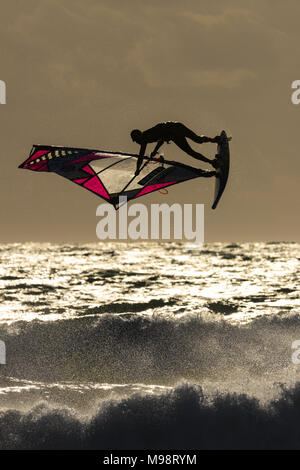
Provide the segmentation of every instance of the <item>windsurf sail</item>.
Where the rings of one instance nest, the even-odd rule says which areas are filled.
[[[120,196],[126,196],[128,201],[169,186],[201,176],[202,170],[181,163],[166,160],[162,163],[160,159],[154,160],[145,155],[139,176],[134,176],[138,155],[79,148],[63,147],[40,145],[34,145],[29,156],[19,167],[25,169],[40,172],[51,172],[60,175],[105,200],[118,209]]]

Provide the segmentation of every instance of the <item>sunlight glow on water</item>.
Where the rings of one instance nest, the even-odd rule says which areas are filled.
[[[137,244],[133,245],[101,243],[86,245],[17,244],[1,246],[0,284],[2,300],[0,308],[0,322],[31,321],[36,318],[46,321],[53,321],[64,318],[110,313],[116,308],[115,314],[123,315],[136,312],[141,315],[182,315],[202,312],[225,313],[228,320],[243,321],[259,315],[273,313],[277,309],[299,309],[299,244],[272,244],[256,243],[227,245],[218,243],[204,246],[202,250],[190,250],[182,244]],[[211,310],[209,303],[220,303],[219,312],[216,306]],[[228,302],[232,305],[231,313],[225,308]],[[222,301],[225,307],[222,311]]]

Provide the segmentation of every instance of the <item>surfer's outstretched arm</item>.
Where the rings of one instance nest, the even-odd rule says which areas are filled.
[[[139,174],[143,159],[146,150],[147,144],[143,142],[141,145],[139,155],[137,162],[137,168],[136,166],[135,176],[137,176]]]
[[[153,151],[152,151],[150,156],[153,157],[156,155],[160,147],[163,145],[164,141],[163,140],[159,140],[161,141],[158,141]]]

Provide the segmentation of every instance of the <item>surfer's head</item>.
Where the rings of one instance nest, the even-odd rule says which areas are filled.
[[[142,132],[140,130],[136,129],[134,129],[131,133],[131,137],[133,141],[137,143],[141,143]]]

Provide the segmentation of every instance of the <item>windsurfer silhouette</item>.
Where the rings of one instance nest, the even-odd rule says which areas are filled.
[[[157,142],[155,147],[150,156],[154,157],[157,153],[159,149],[165,142],[170,143],[170,141],[174,142],[179,148],[194,158],[211,164],[216,169],[216,160],[210,160],[202,154],[193,150],[186,139],[188,138],[197,143],[207,143],[205,142],[215,143],[219,143],[219,136],[212,138],[202,135],[198,135],[183,124],[179,122],[167,121],[159,124],[142,132],[141,130],[135,129],[131,132],[131,136],[132,140],[140,145],[140,150],[135,175],[137,176],[140,171],[147,144]],[[208,171],[202,170],[205,177],[215,176],[216,172],[214,171]]]

